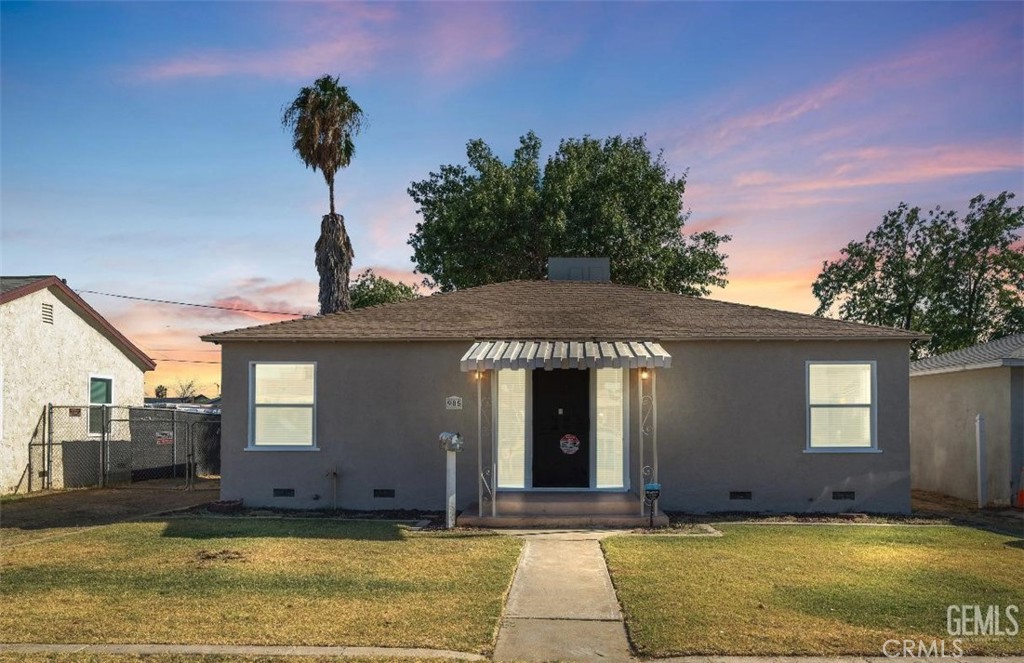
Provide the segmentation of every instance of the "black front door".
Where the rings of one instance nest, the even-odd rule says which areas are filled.
[[[589,437],[590,430],[589,411],[589,370],[533,370],[532,374],[533,404],[533,458],[532,465],[533,487],[586,488],[590,486]]]

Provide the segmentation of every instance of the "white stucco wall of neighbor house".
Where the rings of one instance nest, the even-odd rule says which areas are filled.
[[[7,493],[27,488],[28,445],[40,421],[47,403],[70,405],[87,405],[90,398],[90,376],[112,378],[113,405],[142,405],[144,401],[144,372],[129,357],[49,289],[44,289],[0,305],[0,373],[2,377],[2,442],[0,448],[0,491]],[[53,323],[43,322],[43,303],[53,306]]]
[[[909,349],[906,341],[694,342],[664,343],[673,358],[671,368],[657,371],[659,466],[664,509],[698,512],[734,510],[787,512],[838,511],[906,512],[910,509],[909,402]],[[443,508],[445,458],[436,441],[440,431],[459,431],[466,437],[466,447],[458,459],[459,508],[476,500],[477,402],[474,374],[459,371],[459,360],[472,341],[458,342],[228,343],[223,347],[222,497],[254,505],[305,508],[329,508],[332,498],[332,470],[337,470],[337,497],[340,508]],[[806,362],[810,360],[876,362],[877,449],[869,453],[807,453],[807,393]],[[316,450],[291,451],[247,450],[249,367],[251,361],[316,361]],[[631,374],[631,422],[639,422],[636,370]],[[630,443],[631,483],[639,485],[636,441]],[[445,397],[463,396],[463,410],[446,410]],[[749,501],[731,501],[729,492],[751,492]],[[373,497],[378,489],[394,490],[394,497]]]

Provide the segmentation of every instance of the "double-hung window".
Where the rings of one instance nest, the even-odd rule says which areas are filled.
[[[808,428],[807,451],[877,451],[877,408],[876,367],[874,362],[820,362],[812,361],[807,363]]]
[[[302,363],[252,362],[250,366],[250,416],[249,449],[316,449],[315,424],[315,364],[311,362]]]

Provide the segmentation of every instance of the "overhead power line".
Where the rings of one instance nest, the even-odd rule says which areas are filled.
[[[178,359],[162,358],[154,358],[154,361],[165,362],[181,363],[200,364],[204,364],[219,365],[222,363],[219,361],[189,360]]]
[[[192,307],[221,310],[243,313],[256,313],[299,317],[303,317],[307,314],[293,312],[270,311],[257,309],[237,308],[223,306],[183,302],[168,300],[127,295],[80,289],[75,292],[119,298],[124,299],[171,305]]]

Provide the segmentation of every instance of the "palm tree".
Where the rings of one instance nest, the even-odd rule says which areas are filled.
[[[349,165],[355,151],[353,138],[360,130],[364,121],[363,111],[349,95],[347,87],[340,85],[338,77],[323,75],[310,86],[303,87],[293,102],[283,110],[282,124],[292,132],[293,148],[307,167],[322,173],[329,189],[329,213],[322,218],[320,237],[315,246],[316,264],[320,280],[319,298],[321,315],[350,309],[349,275],[354,255],[344,224],[344,218],[335,212],[334,180],[338,170]]]

